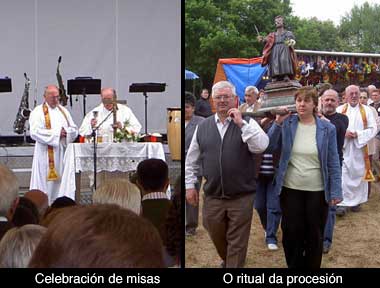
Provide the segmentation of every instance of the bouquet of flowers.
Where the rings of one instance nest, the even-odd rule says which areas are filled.
[[[290,47],[290,46],[293,47],[294,47],[294,46],[296,43],[297,42],[293,39],[289,39],[289,38],[285,40],[284,43],[286,45]]]
[[[123,128],[119,129],[117,129],[114,139],[115,142],[124,142],[122,141],[131,142],[135,142],[139,141],[140,137],[141,136],[137,133],[131,128],[130,129],[130,124],[128,120],[124,122],[124,124]]]

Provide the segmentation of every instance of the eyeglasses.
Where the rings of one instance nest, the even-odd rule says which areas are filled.
[[[230,95],[220,95],[213,97],[213,98],[218,101],[225,100],[229,100],[234,96]]]
[[[367,99],[369,98],[365,97],[361,96],[360,99]]]

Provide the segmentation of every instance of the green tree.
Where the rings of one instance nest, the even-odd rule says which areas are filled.
[[[290,17],[288,28],[293,31],[296,37],[297,41],[296,45],[297,49],[313,50],[334,51],[342,51],[344,43],[339,36],[339,31],[337,27],[335,27],[332,21],[321,21],[316,18],[306,19],[301,19],[296,16],[292,16],[294,17]]]
[[[342,39],[346,39],[346,41],[348,48],[351,52],[380,53],[380,36],[379,29],[380,9],[380,5],[376,4],[371,5],[366,2],[361,6],[355,5],[342,19],[340,25],[340,35]]]
[[[185,0],[185,67],[195,72],[202,78],[205,87],[210,87],[212,83],[218,59],[234,57],[239,58],[249,58],[261,56],[262,48],[262,44],[257,42],[256,36],[255,24],[263,35],[274,30],[273,20],[275,16],[280,14],[285,16],[291,14],[291,9],[289,0],[269,0],[265,1],[259,0]]]
[[[380,53],[380,35],[378,27],[378,19],[380,19],[380,6],[366,3],[360,7],[356,6],[341,20],[340,26],[336,27],[332,21],[321,21],[316,18],[304,19],[293,15],[289,0],[185,0],[185,64],[187,68],[197,73],[201,78],[205,87],[211,87],[218,59],[223,58],[248,58],[257,57],[262,55],[263,44],[256,40],[257,33],[255,27],[259,30],[260,34],[264,36],[275,30],[274,21],[275,16],[280,15],[285,16],[285,27],[294,33],[297,43],[295,49],[333,51],[360,52]]]

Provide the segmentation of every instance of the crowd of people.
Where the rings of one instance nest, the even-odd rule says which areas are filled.
[[[298,89],[294,97],[296,112],[291,112],[285,107],[280,107],[281,113],[264,117],[245,118],[241,112],[255,112],[260,106],[258,89],[253,86],[245,87],[245,103],[236,108],[236,91],[234,85],[226,80],[214,84],[211,95],[216,113],[204,119],[194,118],[194,95],[186,93],[185,136],[186,150],[185,173],[186,195],[186,235],[194,237],[197,224],[197,208],[203,183],[203,223],[221,259],[221,267],[244,267],[245,263],[253,209],[256,209],[265,234],[267,248],[273,251],[278,249],[277,231],[280,225],[282,232],[282,244],[288,268],[316,269],[320,267],[323,254],[328,253],[332,247],[336,215],[343,217],[348,211],[359,212],[362,204],[368,201],[371,182],[379,180],[379,140],[378,133],[380,129],[380,90],[373,86],[361,87],[349,85],[340,94],[328,84],[317,88],[303,87]]]
[[[167,164],[163,160],[151,158],[141,161],[137,166],[135,182],[124,178],[114,178],[110,181],[103,182],[93,195],[92,205],[81,205],[65,195],[57,198],[49,205],[48,194],[36,189],[29,191],[20,197],[18,180],[14,173],[4,165],[0,165],[0,268],[23,268],[27,267],[44,268],[150,268],[179,267],[181,263],[182,240],[181,225],[181,196],[180,176],[175,184],[172,200],[167,198],[166,193],[169,183],[169,173]]]

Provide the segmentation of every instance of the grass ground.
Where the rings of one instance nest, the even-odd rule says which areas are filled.
[[[356,213],[352,212],[341,218],[337,217],[334,233],[333,245],[329,253],[324,255],[322,261],[322,267],[327,268],[355,268],[380,267],[380,182],[372,185],[372,192],[368,202],[362,205],[361,211]],[[281,243],[281,228],[278,232],[279,246],[280,249],[276,251],[269,251],[266,246],[264,239],[264,232],[259,221],[256,211],[254,210],[247,256],[246,267],[279,268],[286,267],[285,259]],[[186,248],[185,256],[186,267],[219,267],[221,261],[206,231],[202,225],[201,216],[200,214],[200,225],[195,236],[187,237],[185,242]]]

